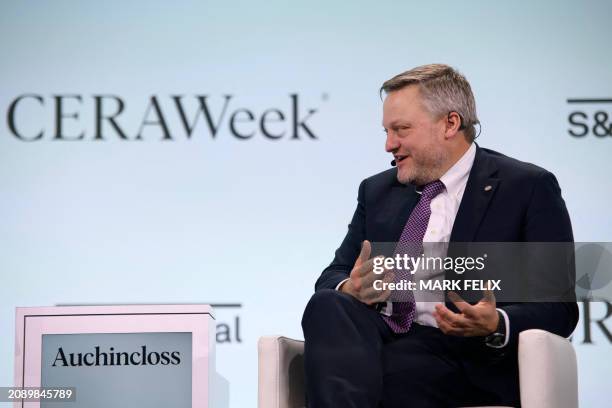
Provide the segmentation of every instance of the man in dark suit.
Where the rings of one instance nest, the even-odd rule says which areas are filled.
[[[435,242],[573,242],[571,223],[554,174],[536,166],[475,145],[475,126],[478,122],[473,94],[466,78],[447,65],[433,64],[414,68],[386,81],[380,90],[386,94],[383,109],[383,126],[387,135],[385,150],[392,154],[396,167],[365,179],[359,187],[358,204],[347,233],[332,262],[322,273],[315,286],[316,291],[306,307],[302,321],[305,339],[305,361],[307,400],[310,407],[424,407],[486,405],[520,406],[518,383],[517,350],[519,332],[537,327],[567,337],[576,327],[578,312],[576,302],[498,303],[489,290],[479,302],[468,303],[453,293],[448,294],[449,302],[416,301],[413,297],[400,302],[390,302],[390,291],[374,287],[373,282],[381,277],[375,273],[370,242],[397,242],[398,248],[412,243]],[[390,272],[382,279],[387,282],[395,278]]]

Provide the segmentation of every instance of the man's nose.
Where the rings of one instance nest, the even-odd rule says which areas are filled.
[[[399,143],[398,139],[395,134],[396,133],[391,130],[390,129],[387,133],[386,141],[385,146],[385,150],[390,153],[397,151],[399,148]]]

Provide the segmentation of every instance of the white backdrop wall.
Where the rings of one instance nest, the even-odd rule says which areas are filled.
[[[568,104],[568,98],[612,98],[610,1],[426,2],[296,2],[264,1],[87,2],[82,1],[4,1],[0,6],[0,108],[5,119],[0,126],[0,333],[0,385],[12,385],[15,307],[83,303],[153,303],[198,302],[241,305],[217,308],[219,321],[231,334],[219,337],[217,367],[229,384],[229,406],[236,408],[256,406],[256,341],[260,335],[278,333],[301,338],[300,318],[318,275],[331,259],[353,213],[359,180],[387,168],[390,159],[385,152],[378,87],[384,80],[408,68],[429,62],[444,62],[459,68],[472,83],[482,127],[479,144],[552,170],[560,181],[578,241],[612,241],[612,216],[609,210],[612,137],[594,135],[595,113],[601,111],[612,117],[612,103]],[[603,328],[612,326],[605,303],[590,304],[592,319],[602,319],[601,325],[582,321],[573,338],[578,357],[582,406],[605,406],[612,372],[609,354],[611,341]],[[197,95],[205,95],[214,128],[219,126],[214,137],[202,115],[188,138],[172,96],[182,95],[183,108],[191,124],[198,109]],[[129,139],[124,141],[108,121],[102,123],[100,139],[96,140],[96,95],[101,98],[105,115],[114,113],[121,99],[125,107],[115,121]],[[268,108],[283,112],[268,114],[268,132],[284,136],[275,141],[265,137],[256,122]],[[567,131],[584,129],[567,121],[573,111],[583,112],[576,120],[588,124],[588,135],[574,138]],[[242,108],[254,113],[255,121],[245,112],[237,113],[236,132],[253,136],[242,141],[231,133],[230,115]],[[62,140],[55,138],[57,100],[63,104]],[[298,124],[294,138],[293,110],[316,139]],[[150,105],[154,95],[160,112]],[[169,128],[166,136],[158,115]]]

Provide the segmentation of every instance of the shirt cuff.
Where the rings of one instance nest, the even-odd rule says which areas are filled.
[[[338,283],[338,285],[336,285],[335,290],[340,290],[340,288],[344,282],[348,281],[350,279],[348,278],[345,279]]]
[[[488,343],[485,344],[488,346],[494,348],[502,348],[506,346],[508,344],[510,336],[510,324],[509,319],[507,314],[503,309],[497,308],[496,310],[500,312],[504,319],[505,325],[505,337],[504,342],[503,344],[499,346],[495,346]]]
[[[393,305],[391,301],[386,301],[378,310],[380,314],[382,314],[386,316],[391,316],[393,312]],[[348,277],[340,282],[336,285],[335,290],[339,290],[343,283],[344,283],[350,279]]]
[[[389,317],[392,316],[393,312],[393,304],[391,301],[387,301],[383,303],[381,308],[379,309],[379,313],[381,314]]]

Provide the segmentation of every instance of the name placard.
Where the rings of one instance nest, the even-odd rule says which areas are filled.
[[[119,407],[147,407],[208,408],[211,400],[212,377],[214,373],[214,341],[215,327],[211,307],[204,305],[135,305],[129,306],[76,306],[41,308],[17,308],[17,319],[15,383],[18,387],[67,388],[75,391],[73,401],[44,400],[26,400],[15,402],[18,407],[88,408]]]

